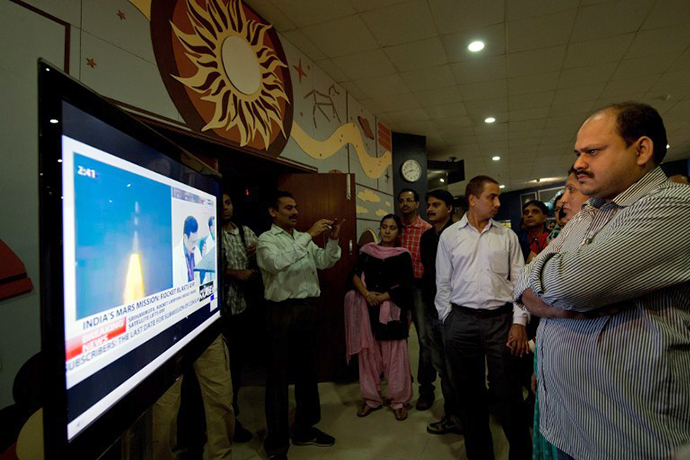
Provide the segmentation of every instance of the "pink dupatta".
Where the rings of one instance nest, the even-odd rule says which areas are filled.
[[[353,355],[358,353],[362,350],[373,347],[375,340],[371,330],[368,306],[365,299],[357,290],[347,291],[344,301],[344,306],[347,350],[346,355],[348,363]],[[396,247],[383,247],[372,242],[362,247],[360,252],[381,260],[408,252],[406,248]],[[390,300],[382,303],[379,308],[379,321],[384,324],[393,321],[399,321],[401,309]],[[361,274],[362,283],[366,286],[364,273]]]

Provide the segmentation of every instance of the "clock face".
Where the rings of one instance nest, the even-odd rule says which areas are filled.
[[[401,174],[404,179],[409,182],[414,182],[420,179],[422,172],[422,166],[416,161],[411,159],[404,162],[401,167]]]

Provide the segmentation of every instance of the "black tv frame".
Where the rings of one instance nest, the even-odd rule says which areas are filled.
[[[220,320],[215,321],[139,384],[68,442],[67,431],[67,393],[65,375],[65,357],[63,267],[61,138],[62,134],[62,102],[65,101],[90,115],[94,116],[120,131],[146,144],[181,165],[213,181],[216,185],[217,208],[216,215],[221,217],[221,175],[186,151],[43,59],[38,60],[39,110],[39,236],[42,358],[44,362],[44,443],[46,459],[83,458],[96,458],[114,444],[122,433],[133,424],[142,413],[153,404],[198,357],[220,333]],[[222,306],[222,277],[219,277],[218,300]],[[219,262],[221,249],[219,243],[216,247]],[[50,123],[53,118],[59,123]]]

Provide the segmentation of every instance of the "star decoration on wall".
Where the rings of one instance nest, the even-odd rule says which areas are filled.
[[[302,67],[301,58],[297,66],[293,66],[297,72],[299,76],[299,80],[301,84],[302,77],[305,76],[306,78],[307,74],[304,71]]]
[[[94,59],[90,58],[87,58],[87,65],[91,67],[92,68],[96,68],[94,67],[98,65],[97,64]]]
[[[120,19],[120,20],[124,20],[126,19],[126,15],[120,10],[118,10],[117,15]]]

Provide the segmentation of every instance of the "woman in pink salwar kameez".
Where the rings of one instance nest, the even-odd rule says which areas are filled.
[[[352,283],[354,289],[348,292],[345,299],[345,318],[348,361],[353,354],[358,354],[360,385],[363,403],[356,415],[363,417],[382,407],[384,400],[381,394],[381,374],[387,377],[387,398],[397,420],[407,419],[407,406],[412,396],[412,388],[407,343],[409,327],[409,302],[411,298],[410,288],[413,282],[413,273],[411,255],[406,249],[397,246],[402,226],[399,218],[391,213],[382,219],[380,228],[381,244],[370,243],[361,248],[358,262],[353,270]]]

